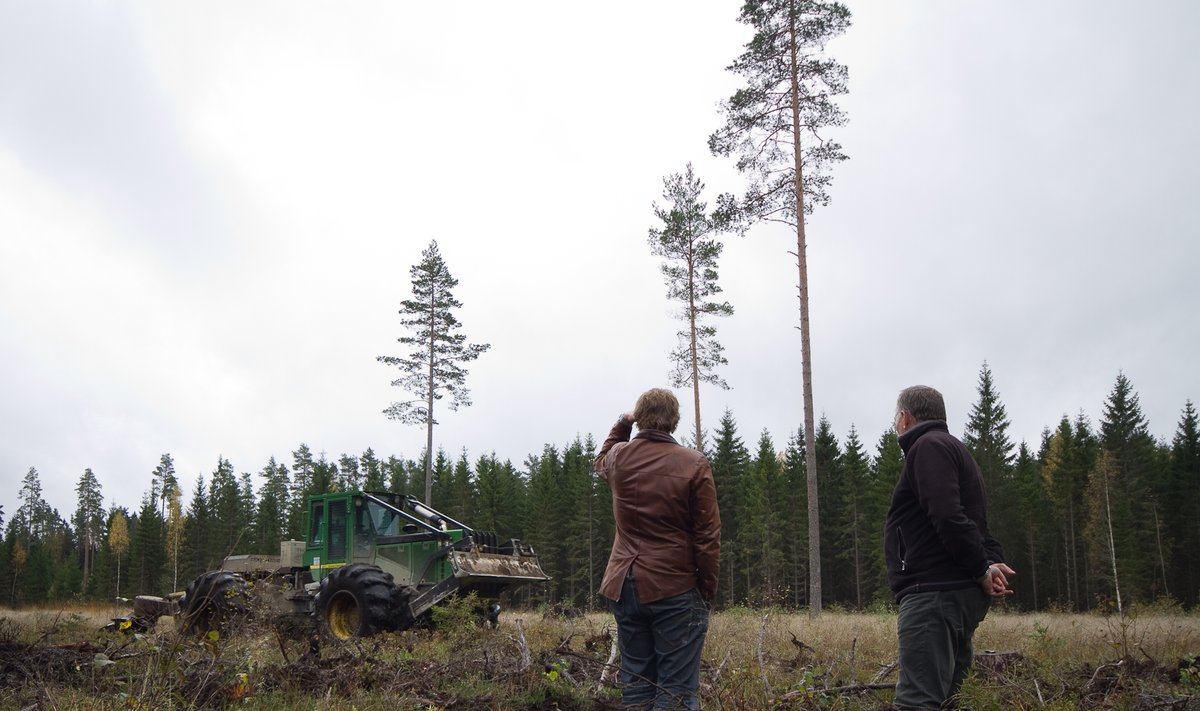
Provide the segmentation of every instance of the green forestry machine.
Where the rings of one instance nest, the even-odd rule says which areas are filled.
[[[314,620],[323,633],[340,640],[405,629],[429,620],[431,608],[453,594],[475,593],[486,606],[480,612],[494,626],[500,609],[496,600],[503,591],[528,583],[548,580],[532,548],[516,539],[499,542],[495,533],[474,530],[412,497],[395,493],[352,491],[312,496],[307,501],[306,541],[283,541],[280,556],[238,555],[226,557],[220,569],[203,574],[190,583],[186,591],[163,598],[140,595],[134,602],[134,615],[114,621],[110,629],[148,629],[161,615],[176,615],[184,632],[199,634],[223,629],[236,617],[265,606],[279,627],[295,631],[312,629]]]

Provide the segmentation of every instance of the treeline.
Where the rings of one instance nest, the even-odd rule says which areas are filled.
[[[1010,441],[1007,415],[985,363],[963,437],[984,472],[990,503],[990,526],[1019,574],[1014,604],[1024,609],[1088,609],[1169,600],[1194,608],[1200,586],[1200,429],[1194,405],[1186,402],[1171,442],[1153,439],[1129,379],[1119,375],[1096,426],[1081,414],[1046,428],[1036,446]],[[424,491],[423,462],[366,452],[332,459],[301,444],[292,454],[290,465],[272,458],[256,473],[238,472],[222,457],[211,474],[186,487],[177,480],[171,455],[163,454],[137,511],[104,506],[100,482],[89,468],[79,478],[77,510],[68,521],[43,500],[38,472],[32,467],[23,479],[19,507],[6,523],[0,555],[0,601],[16,604],[83,598],[99,599],[176,590],[234,553],[277,553],[281,540],[303,538],[305,496],[340,489]],[[590,472],[597,445],[591,436],[561,446],[547,445],[518,467],[491,454],[471,459],[465,450],[455,458],[438,450],[433,467],[433,506],[474,527],[533,544],[552,582],[522,589],[516,603],[592,606],[614,532],[608,488]],[[728,410],[708,442],[723,522],[720,605],[807,606],[807,494],[803,438],[799,430],[780,448],[766,430],[748,446]],[[858,610],[889,602],[881,545],[882,524],[904,459],[894,431],[886,431],[873,443],[864,442],[854,427],[840,440],[828,419],[817,425],[815,456],[819,485],[824,603]]]

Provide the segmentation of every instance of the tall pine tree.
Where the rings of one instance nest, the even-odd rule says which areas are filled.
[[[76,486],[77,506],[73,521],[77,538],[82,555],[82,566],[81,587],[86,589],[94,561],[94,557],[100,548],[104,530],[104,511],[102,490],[98,480],[90,468],[86,468]]]
[[[410,333],[397,339],[400,344],[414,349],[406,356],[378,356],[378,361],[399,369],[402,375],[391,383],[414,395],[417,399],[395,402],[384,411],[388,417],[409,424],[423,424],[426,428],[425,473],[425,503],[432,503],[432,473],[433,428],[435,424],[434,403],[446,395],[450,395],[449,409],[454,410],[471,404],[469,392],[465,385],[466,371],[462,364],[474,360],[490,348],[490,344],[466,344],[466,335],[454,333],[461,325],[453,312],[462,306],[450,291],[458,285],[458,280],[452,277],[441,256],[436,241],[432,241],[427,249],[423,251],[421,261],[411,268],[412,298],[403,301],[400,308],[401,323]]]
[[[827,128],[844,124],[845,116],[833,99],[847,91],[847,68],[825,55],[826,42],[848,30],[851,12],[842,3],[811,0],[746,0],[738,20],[754,29],[755,35],[729,69],[742,77],[747,83],[721,104],[727,123],[709,138],[709,148],[716,156],[738,156],[737,170],[749,176],[749,186],[741,202],[741,212],[747,219],[784,223],[795,229],[798,287],[805,438],[808,470],[810,589],[810,614],[815,617],[821,611],[821,559],[809,313],[806,217],[816,205],[828,204],[831,166],[846,159],[840,145],[824,134]]]

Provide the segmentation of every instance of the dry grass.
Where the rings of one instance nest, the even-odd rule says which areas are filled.
[[[249,625],[227,639],[195,640],[179,636],[170,620],[162,620],[151,634],[133,638],[97,630],[124,610],[104,605],[73,605],[66,609],[0,610],[0,708],[221,708],[235,702],[242,708],[383,709],[529,709],[614,708],[620,692],[600,680],[611,642],[612,616],[597,613],[570,620],[531,612],[506,612],[499,630],[478,629],[467,614],[451,615],[437,631],[413,630],[348,644],[325,644],[315,658],[302,640],[281,640],[267,624]],[[976,649],[1013,653],[993,658],[970,679],[963,693],[974,709],[1200,708],[1200,671],[1195,660],[1200,650],[1200,616],[1151,612],[1125,617],[1044,613],[1022,614],[992,612],[976,634]],[[783,611],[735,609],[713,615],[703,658],[702,691],[705,709],[818,708],[873,711],[890,707],[891,691],[865,688],[872,683],[895,683],[895,614],[826,612],[818,619]],[[524,665],[518,618],[529,655]]]

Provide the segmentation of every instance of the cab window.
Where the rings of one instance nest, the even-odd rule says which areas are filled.
[[[317,546],[322,544],[324,540],[323,534],[324,522],[324,502],[313,502],[310,519],[311,525],[309,539],[309,544],[313,546]]]
[[[329,505],[329,538],[328,557],[333,561],[345,559],[346,554],[346,533],[347,525],[345,501],[331,501]]]

